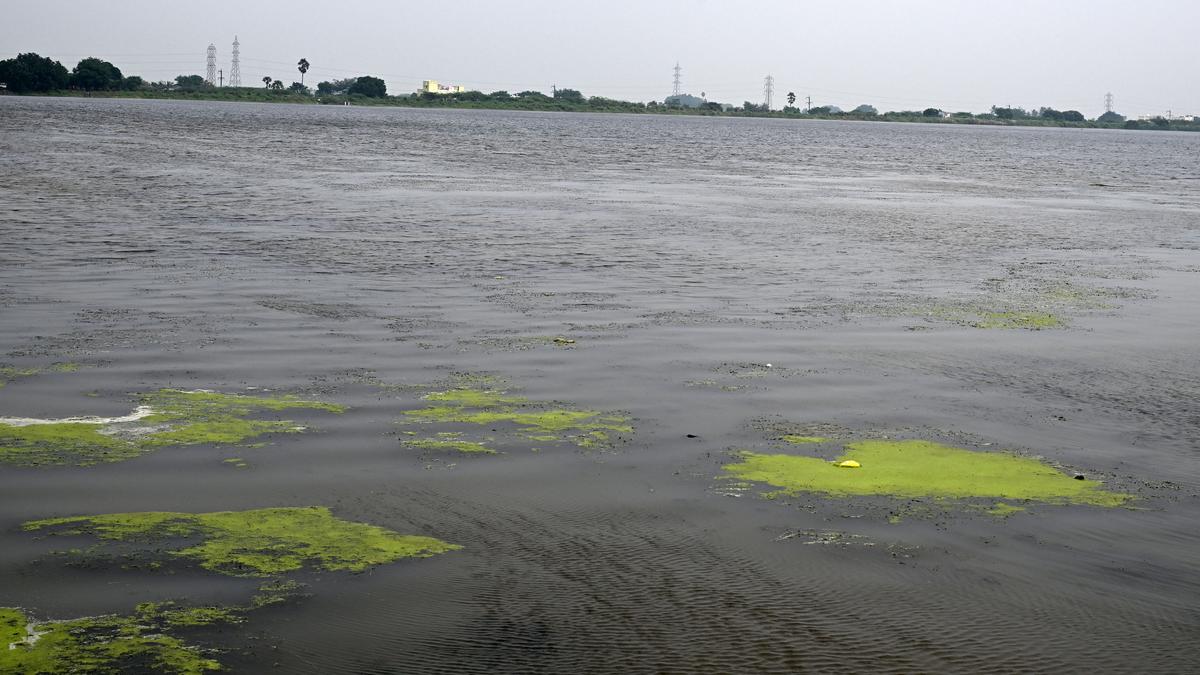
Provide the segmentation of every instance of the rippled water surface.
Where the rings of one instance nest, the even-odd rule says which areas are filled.
[[[73,362],[80,369],[15,378],[0,390],[0,418],[128,414],[133,393],[167,388],[289,392],[348,405],[345,415],[294,414],[311,432],[270,437],[264,447],[187,446],[89,467],[0,467],[0,602],[45,619],[128,611],[140,601],[242,603],[255,583],[181,565],[160,571],[104,558],[69,565],[20,525],[35,518],[136,511],[213,511],[322,504],[341,517],[460,544],[463,550],[357,573],[305,572],[305,597],[251,613],[246,623],[191,635],[234,672],[372,673],[445,672],[907,672],[1056,671],[1195,672],[1200,669],[1200,503],[1200,302],[1200,134],[649,116],[555,114],[0,97],[0,366],[26,370]],[[843,438],[910,438],[1031,455],[1137,496],[1133,508],[1035,505],[1008,518],[934,503],[804,496],[770,500],[720,477],[737,450],[809,453],[778,441],[789,430]],[[497,455],[463,456],[407,446],[403,413],[456,374],[487,375],[525,397],[629,415],[636,431],[609,447],[586,448],[507,437]]]

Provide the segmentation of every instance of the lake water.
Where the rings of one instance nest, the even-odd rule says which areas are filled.
[[[89,467],[0,466],[0,602],[46,620],[125,612],[144,601],[243,603],[258,583],[183,565],[157,571],[102,558],[71,565],[52,552],[95,542],[34,537],[20,528],[26,520],[84,514],[327,505],[338,517],[459,543],[463,550],[354,573],[300,573],[306,597],[249,613],[245,624],[197,631],[188,637],[236,672],[367,673],[434,672],[947,672],[1022,671],[1195,672],[1200,669],[1200,330],[1200,134],[747,119],[0,97],[0,366],[31,370],[69,361],[80,369],[15,378],[0,390],[0,418],[128,414],[133,394],[167,388],[289,392],[349,406],[344,415],[288,412],[312,432],[272,436],[264,447],[187,446]],[[842,438],[925,439],[981,451],[1014,450],[1137,496],[1132,509],[1034,504],[1007,518],[940,502],[804,495],[772,500],[722,477],[738,450],[808,453],[778,440],[788,430]],[[629,415],[636,431],[608,448],[504,440],[501,455],[463,456],[404,445],[413,426],[398,423],[453,374],[489,375],[520,396]]]

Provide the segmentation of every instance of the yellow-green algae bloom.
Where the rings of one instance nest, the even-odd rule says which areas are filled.
[[[79,417],[60,419],[0,418],[0,462],[27,466],[72,464],[82,466],[129,459],[160,447],[206,444],[237,444],[268,433],[295,433],[305,429],[288,420],[263,420],[251,416],[294,409],[309,409],[341,414],[345,407],[325,402],[303,400],[293,396],[261,397],[213,392],[165,389],[139,396],[139,405],[131,414],[120,417]]]
[[[880,495],[901,498],[930,498],[941,500],[994,499],[1022,500],[1055,504],[1081,504],[1109,507],[1119,506],[1133,499],[1131,495],[1106,491],[1099,481],[1075,479],[1038,460],[1009,453],[972,451],[919,440],[872,440],[849,444],[836,462],[852,460],[861,463],[861,468],[845,469],[821,458],[781,454],[740,453],[739,462],[724,466],[727,473],[743,480],[766,484],[780,488],[766,496],[814,493],[838,497]]]
[[[584,448],[605,447],[612,445],[612,435],[631,434],[633,430],[628,417],[594,411],[557,407],[493,389],[479,389],[468,387],[460,387],[426,395],[423,399],[431,403],[426,407],[405,412],[406,421],[421,423],[488,425],[511,425],[516,427],[517,433],[531,440],[547,442],[570,442]]]
[[[495,450],[479,442],[459,440],[437,439],[420,439],[416,440],[404,441],[406,446],[429,450],[454,451],[469,454],[496,454]]]
[[[979,318],[971,322],[972,327],[986,329],[1020,329],[1039,330],[1065,327],[1066,323],[1060,316],[1043,312],[1030,312],[1006,311],[1004,312],[983,312],[979,314]]]
[[[9,366],[0,366],[0,388],[4,387],[8,382],[24,378],[35,376],[42,373],[70,373],[78,371],[81,367],[80,364],[72,362],[62,362],[43,367],[20,368]]]
[[[207,513],[139,512],[49,519],[28,522],[22,527],[29,532],[50,529],[57,535],[93,535],[102,540],[153,544],[156,550],[162,550],[164,540],[178,539],[182,548],[165,551],[167,555],[194,560],[203,568],[227,575],[248,577],[277,575],[298,570],[306,566],[324,570],[362,571],[370,567],[410,557],[427,557],[462,548],[430,537],[403,535],[381,527],[338,519],[325,507],[295,507]]]
[[[135,616],[110,615],[66,620],[34,622],[20,609],[0,607],[0,672],[54,675],[72,673],[116,673],[134,669],[182,675],[191,675],[220,670],[222,665],[196,648],[167,633],[173,626],[169,613],[160,613],[147,606]],[[206,620],[210,617],[194,617],[195,621]]]
[[[827,442],[828,438],[817,436],[789,435],[785,435],[780,438],[785,442],[792,444],[818,444]]]

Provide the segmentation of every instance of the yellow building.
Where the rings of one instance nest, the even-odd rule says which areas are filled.
[[[462,93],[466,91],[465,87],[461,85],[454,85],[442,84],[434,80],[424,80],[418,93],[447,94]]]

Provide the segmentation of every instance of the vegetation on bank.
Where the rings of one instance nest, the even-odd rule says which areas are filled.
[[[795,94],[789,93],[783,110],[768,110],[765,106],[747,101],[738,106],[709,101],[697,109],[657,101],[633,102],[588,95],[572,88],[557,88],[550,94],[532,90],[513,93],[501,90],[488,93],[477,91],[388,95],[384,80],[370,75],[320,82],[314,90],[302,82],[311,64],[303,58],[296,64],[301,80],[285,86],[284,81],[266,75],[262,87],[216,87],[198,75],[180,75],[173,81],[148,82],[137,76],[125,77],[117,66],[94,57],[85,58],[70,72],[59,62],[30,53],[0,62],[0,93],[26,94],[264,102],[339,105],[382,105],[428,108],[452,108],[568,112],[604,112],[805,119],[908,122],[1008,126],[1032,126],[1200,131],[1200,120],[1153,118],[1149,120],[1131,120],[1110,111],[1091,121],[1078,111],[1044,107],[1034,110],[995,106],[987,113],[953,112],[934,108],[881,112],[865,103],[847,112],[833,105],[802,109],[794,106]]]

